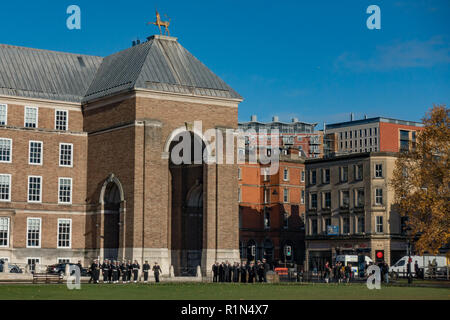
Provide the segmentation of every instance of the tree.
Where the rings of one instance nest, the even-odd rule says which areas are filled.
[[[439,248],[448,246],[450,239],[450,172],[449,162],[450,148],[450,134],[449,109],[444,105],[432,107],[423,119],[424,128],[417,135],[417,142],[412,141],[409,151],[400,154],[395,167],[391,184],[395,192],[395,201],[396,209],[401,216],[407,217],[406,225],[411,230],[411,235],[416,236],[416,249],[421,255],[425,252],[437,253]]]

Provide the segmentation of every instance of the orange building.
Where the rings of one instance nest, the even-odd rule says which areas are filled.
[[[286,155],[280,155],[279,169],[277,173],[273,175],[267,174],[268,165],[244,163],[239,166],[239,228],[240,252],[241,260],[260,260],[265,257],[273,265],[282,262],[303,264],[304,258],[304,250],[305,179],[305,173],[304,158],[299,157],[297,152]]]

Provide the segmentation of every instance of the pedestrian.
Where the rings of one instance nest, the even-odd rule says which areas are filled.
[[[248,283],[254,283],[255,278],[256,274],[256,268],[254,263],[253,260],[250,264],[248,271]]]
[[[213,282],[218,282],[219,278],[219,263],[217,261],[213,264],[212,268],[213,278]]]
[[[228,280],[229,274],[229,268],[228,261],[227,261],[224,263],[223,270],[224,273],[223,282],[229,282],[229,278]]]
[[[232,282],[232,273],[233,267],[229,261],[228,264],[228,272],[227,279],[228,281],[226,282]]]
[[[161,272],[162,274],[161,269],[157,262],[156,261],[152,269],[154,273],[155,281],[156,283],[160,283],[159,276]]]
[[[239,282],[240,268],[239,263],[235,262],[233,268],[233,282],[235,283]]]
[[[140,267],[140,266],[137,260],[135,260],[132,266],[134,281],[134,283],[137,283],[138,281],[138,274]]]
[[[113,263],[111,267],[112,279],[112,283],[118,283],[119,275],[119,268],[120,268],[117,261],[113,261]]]
[[[258,260],[257,266],[257,270],[258,282],[261,283],[264,281],[264,267],[261,261]]]
[[[129,283],[131,280],[133,267],[132,266],[131,260],[128,260],[127,263],[127,282]]]
[[[247,267],[246,263],[243,262],[241,265],[240,269],[241,283],[246,283],[247,279]]]
[[[382,268],[382,273],[386,284],[389,284],[389,267],[387,263],[385,262],[384,261]]]
[[[416,259],[415,262],[414,267],[416,278],[419,278],[420,269],[419,268],[418,262]]]
[[[125,260],[123,260],[121,265],[120,268],[122,276],[122,283],[127,283],[127,279],[128,271],[127,264]]]
[[[219,282],[224,282],[224,275],[225,277],[224,268],[224,263],[222,262],[219,266]]]
[[[329,283],[329,279],[331,272],[328,260],[325,264],[324,269],[325,269],[324,271],[324,275],[325,283]]]
[[[267,282],[267,272],[271,271],[270,270],[270,265],[264,257],[263,262],[263,278],[264,282]]]
[[[108,272],[109,268],[107,262],[107,260],[103,260],[103,262],[101,266],[103,278],[103,283],[107,283],[108,281]]]
[[[150,264],[149,266],[147,259],[143,265],[144,282],[147,283],[148,281],[148,275],[150,268]]]

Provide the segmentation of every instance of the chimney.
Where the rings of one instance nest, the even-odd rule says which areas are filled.
[[[132,42],[132,43],[133,48],[136,44],[136,41],[134,39]]]
[[[293,119],[292,117],[292,122],[295,123],[299,122],[298,121],[298,118],[294,117]]]
[[[350,113],[350,121],[354,121],[354,117],[353,113]]]
[[[364,119],[367,119],[367,115],[364,115]]]
[[[257,115],[252,115],[251,118],[251,122],[257,122]]]
[[[272,121],[273,122],[279,122],[279,120],[278,116],[273,116]]]

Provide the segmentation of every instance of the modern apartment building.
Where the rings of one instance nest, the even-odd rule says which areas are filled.
[[[240,255],[242,260],[260,260],[265,257],[269,262],[286,262],[303,264],[304,258],[304,232],[305,186],[305,171],[304,158],[299,157],[297,153],[280,156],[279,171],[273,175],[269,175],[267,165],[246,163],[239,166],[239,204]]]
[[[325,143],[324,152],[325,156],[339,155],[352,153],[371,152],[383,151],[388,152],[398,152],[408,150],[413,147],[416,140],[417,133],[423,128],[422,124],[417,122],[400,120],[381,117],[363,119],[331,124],[326,124],[324,130],[324,139]]]
[[[406,241],[401,229],[403,220],[396,211],[393,205],[394,197],[393,191],[389,184],[398,154],[390,152],[372,152],[370,153],[357,153],[329,158],[308,160],[306,164],[307,178],[306,192],[306,267],[311,270],[316,267],[320,271],[326,261],[333,262],[337,254],[364,254],[376,261],[375,254],[378,250],[383,252],[385,261],[390,264],[406,253]]]

